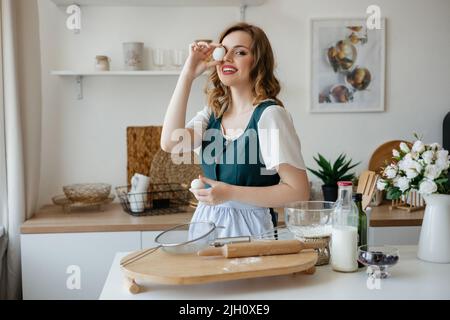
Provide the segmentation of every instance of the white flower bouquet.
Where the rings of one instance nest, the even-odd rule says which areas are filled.
[[[444,150],[437,142],[429,145],[423,143],[417,135],[414,135],[417,140],[414,143],[411,148],[405,143],[401,143],[398,150],[392,149],[393,161],[382,169],[382,178],[377,181],[377,190],[386,190],[388,199],[398,199],[414,190],[418,191],[421,195],[427,195],[436,193],[441,194],[450,194],[450,187],[448,181],[448,172],[450,164],[450,159],[448,150]]]

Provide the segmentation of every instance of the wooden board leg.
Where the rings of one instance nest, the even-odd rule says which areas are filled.
[[[304,274],[311,275],[315,273],[316,271],[316,267],[314,266],[302,272]]]
[[[297,272],[292,274],[295,278],[295,276],[304,274],[311,275],[315,273],[316,269],[316,267],[314,266],[306,270],[299,272]]]
[[[124,284],[126,288],[130,293],[135,294],[139,293],[141,288],[140,287],[135,281],[136,280],[126,277],[124,279]]]

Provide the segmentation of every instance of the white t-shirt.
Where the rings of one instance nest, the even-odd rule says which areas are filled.
[[[258,124],[258,135],[261,154],[267,170],[278,169],[279,164],[289,164],[299,169],[306,170],[301,151],[301,145],[300,140],[296,132],[291,115],[285,108],[277,105],[273,105],[266,108],[262,114]],[[212,110],[207,106],[198,112],[196,116],[187,123],[186,128],[190,128],[197,130],[196,133],[202,136],[208,125]],[[236,140],[243,132],[243,130],[232,136],[225,135],[222,126],[222,133],[227,140]],[[200,146],[195,152],[199,153]],[[271,133],[278,132],[274,135]]]

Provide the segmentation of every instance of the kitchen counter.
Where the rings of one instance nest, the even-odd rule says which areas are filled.
[[[54,205],[46,205],[36,212],[34,216],[22,224],[21,229],[22,234],[62,233],[79,232],[110,232],[133,231],[160,231],[174,226],[180,224],[188,223],[191,219],[195,208],[188,207],[186,212],[182,212],[174,214],[157,215],[136,217],[130,215],[123,211],[121,205],[116,203],[105,206],[105,210],[101,212],[90,210],[75,211],[68,213],[63,212],[62,207]],[[373,207],[370,222],[370,227],[382,227],[421,226],[423,218],[423,210],[409,213],[402,210],[389,210],[389,203],[377,207]],[[279,225],[284,225],[284,219],[283,209],[275,209],[279,214]]]
[[[411,212],[405,210],[397,209],[390,209],[390,204],[392,203],[386,201],[382,205],[378,206],[372,208],[369,225],[371,227],[412,227],[421,226],[422,224],[424,213],[424,209]]]
[[[85,232],[113,232],[136,231],[160,231],[177,225],[186,223],[190,221],[195,209],[191,207],[187,207],[185,212],[157,215],[136,217],[124,212],[121,205],[116,203],[105,206],[105,211],[96,211],[91,209],[74,211],[69,213],[63,211],[61,206],[49,205],[42,207],[33,217],[22,224],[21,229],[21,234],[60,233]]]
[[[101,294],[99,298],[104,300],[115,299],[180,300],[207,300],[211,299],[224,300],[240,299],[251,300],[268,300],[291,299],[295,300],[308,299],[444,299],[450,299],[450,264],[433,264],[416,259],[417,246],[397,246],[400,250],[400,259],[397,265],[391,269],[392,276],[377,283],[369,282],[364,269],[354,273],[340,273],[332,271],[330,265],[318,267],[316,273],[312,275],[291,275],[213,283],[208,284],[180,286],[152,284],[148,282],[137,282],[146,289],[137,295],[130,294],[123,284],[123,277],[119,265],[120,259],[128,253],[117,253],[113,262]]]
[[[90,209],[77,210],[72,212],[67,213],[63,211],[61,206],[51,205],[43,206],[33,217],[22,224],[21,229],[21,234],[66,233],[91,232],[113,232],[136,231],[161,231],[182,224],[189,223],[196,208],[190,207],[186,207],[181,211],[185,212],[136,217],[124,212],[121,205],[116,202],[105,207],[105,211],[97,211]],[[283,209],[276,209],[279,213],[279,226],[284,225],[284,220]]]

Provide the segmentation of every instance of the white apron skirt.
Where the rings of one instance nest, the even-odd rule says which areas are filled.
[[[274,228],[269,208],[259,207],[234,201],[229,201],[221,204],[210,206],[200,202],[197,207],[192,219],[191,222],[206,221],[214,222],[217,227],[223,226],[225,228],[219,228],[217,231],[217,237],[255,236],[262,234],[272,230]]]

